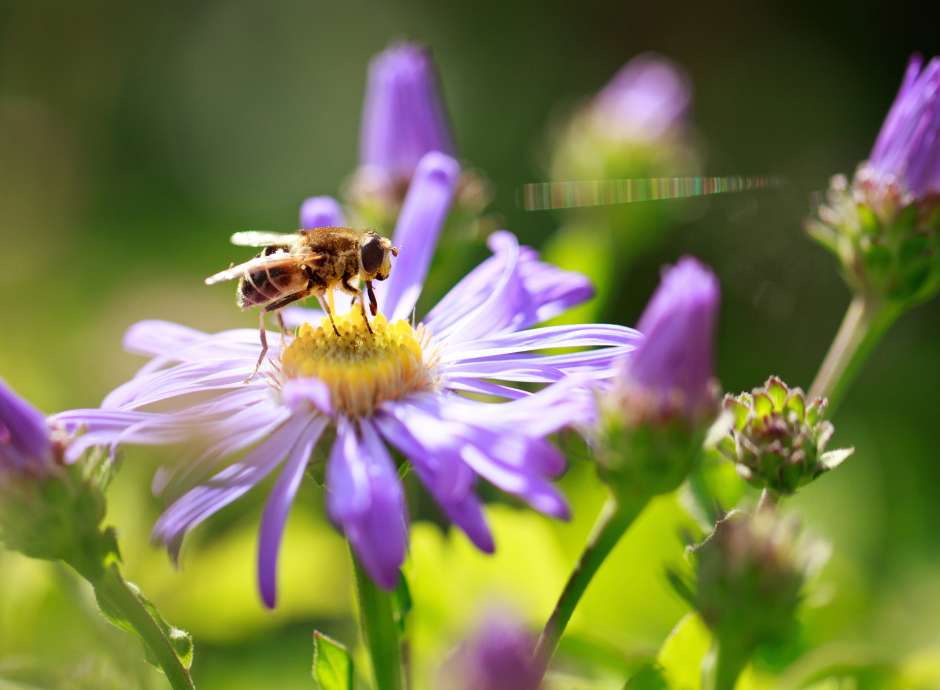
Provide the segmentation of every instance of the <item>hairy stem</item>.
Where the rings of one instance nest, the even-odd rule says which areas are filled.
[[[888,329],[900,315],[902,309],[871,297],[856,295],[850,304],[838,332],[810,389],[810,397],[828,397],[830,414],[834,411],[863,364]]]
[[[372,663],[376,690],[403,690],[402,664],[398,625],[395,620],[391,594],[378,588],[353,553],[352,558],[355,574],[360,620],[364,640],[368,649]]]
[[[546,666],[554,654],[571,617],[592,579],[614,547],[650,500],[649,496],[639,496],[633,499],[619,501],[610,496],[602,508],[597,521],[581,555],[571,574],[539,639],[535,656]]]
[[[128,582],[124,580],[115,563],[105,568],[101,576],[94,580],[93,585],[100,601],[111,610],[120,614],[123,619],[142,639],[154,659],[162,669],[170,685],[173,690],[194,690],[194,685],[188,669],[182,663],[165,631],[156,621],[141,598]]]

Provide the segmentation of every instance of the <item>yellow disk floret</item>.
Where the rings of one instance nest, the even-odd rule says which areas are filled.
[[[330,390],[332,410],[351,416],[369,415],[382,401],[399,399],[408,394],[432,388],[433,379],[422,348],[420,326],[417,333],[407,321],[399,320],[389,324],[382,313],[371,319],[372,334],[368,329],[361,312],[354,307],[347,314],[333,316],[340,335],[335,334],[328,317],[324,317],[316,328],[307,322],[300,327],[295,338],[283,352],[281,360],[283,374],[290,378],[313,377],[325,383]]]

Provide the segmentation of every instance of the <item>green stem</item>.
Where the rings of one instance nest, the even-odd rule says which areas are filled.
[[[378,588],[353,553],[352,560],[354,567],[362,633],[371,658],[376,690],[399,690],[403,689],[401,654],[398,625],[395,619],[391,594]]]
[[[702,661],[702,690],[734,690],[738,679],[748,662],[751,653],[739,646],[726,644],[715,639],[711,648]]]
[[[182,663],[166,634],[148,610],[143,601],[121,575],[115,563],[105,568],[101,576],[92,581],[97,595],[102,604],[119,613],[126,622],[142,639],[152,656],[161,667],[173,690],[194,690],[194,685],[188,670]]]
[[[889,328],[903,311],[898,307],[872,297],[859,294],[854,297],[848,308],[840,328],[810,389],[810,397],[827,397],[829,401],[829,413],[834,412],[852,381],[865,361]]]
[[[577,563],[574,568],[548,621],[538,642],[536,656],[546,668],[554,653],[573,613],[592,579],[614,547],[650,500],[650,496],[638,496],[627,501],[608,498],[599,515],[594,528]]]

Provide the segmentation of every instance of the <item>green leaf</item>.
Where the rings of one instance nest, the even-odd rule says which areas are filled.
[[[694,614],[688,614],[680,620],[661,647],[657,659],[667,686],[673,690],[696,690],[700,687],[701,667],[702,660],[711,645],[711,634],[698,616]]]
[[[400,573],[398,584],[392,595],[393,613],[397,624],[401,633],[404,634],[406,627],[407,619],[413,607],[413,602],[407,580],[404,573]]]
[[[314,649],[312,675],[320,690],[353,690],[354,669],[352,660],[345,646],[320,632],[314,631]]]
[[[622,690],[670,690],[667,684],[661,668],[655,663],[649,663],[640,668],[627,682]]]

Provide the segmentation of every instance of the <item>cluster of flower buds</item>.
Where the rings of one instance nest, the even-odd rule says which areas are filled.
[[[792,519],[780,516],[774,508],[763,508],[753,513],[734,511],[721,520],[706,540],[689,550],[695,572],[690,578],[671,572],[670,577],[674,586],[698,613],[719,642],[748,656],[759,643],[775,641],[785,636],[792,627],[806,579],[826,561],[828,550],[825,544],[801,539],[799,525]]]
[[[347,186],[346,197],[352,211],[363,225],[391,231],[418,163],[426,153],[437,151],[455,157],[456,151],[440,88],[437,72],[429,51],[424,47],[407,43],[392,46],[375,57],[370,66],[361,124],[359,166]],[[463,170],[455,197],[452,223],[476,220],[488,204],[491,194],[486,180],[477,172]]]
[[[925,69],[919,57],[914,57],[909,64],[899,93],[885,120],[869,159],[859,167],[851,183],[842,175],[833,178],[825,201],[817,210],[817,217],[807,222],[807,231],[838,258],[848,283],[859,294],[905,307],[930,298],[940,287],[940,58],[934,58]]]
[[[698,460],[706,431],[718,412],[717,386],[712,375],[712,341],[719,300],[719,288],[715,276],[695,259],[687,257],[665,271],[660,285],[647,306],[638,324],[644,338],[609,391],[601,397],[597,457],[601,475],[616,493],[635,492],[648,496],[672,491],[683,481]]]
[[[777,494],[788,495],[840,464],[853,452],[852,448],[825,451],[826,447],[834,432],[833,424],[825,419],[826,399],[817,398],[807,404],[806,396],[800,388],[790,388],[779,377],[771,376],[763,386],[748,393],[725,397],[724,407],[731,415],[731,430],[717,442],[717,449],[736,465],[739,474],[753,485],[770,490]]]

